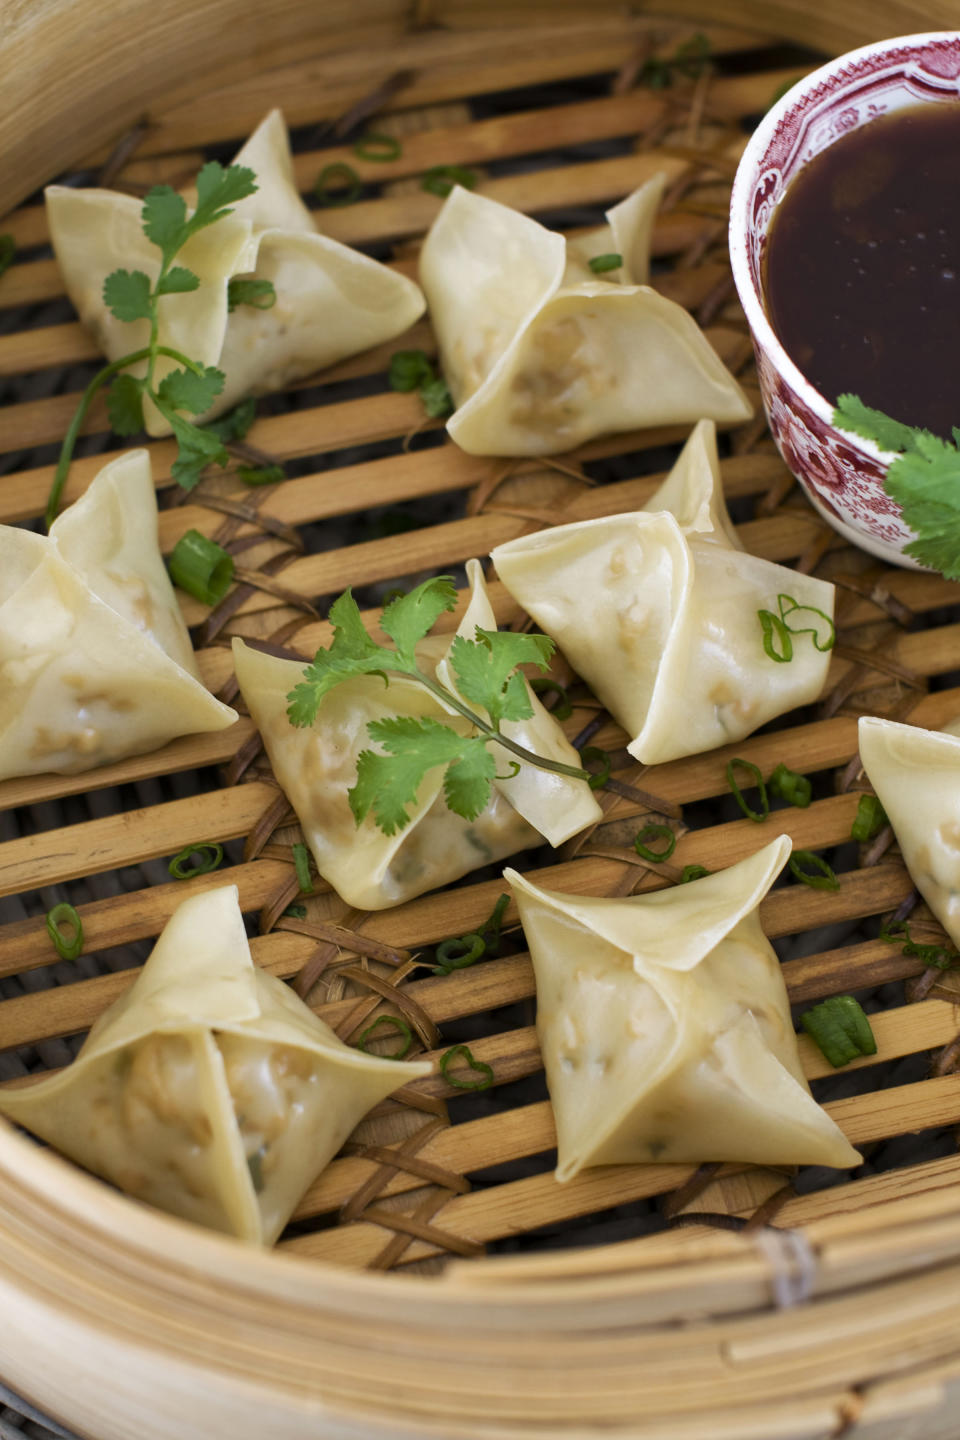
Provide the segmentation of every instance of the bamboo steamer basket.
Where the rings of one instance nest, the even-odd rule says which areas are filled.
[[[960,1217],[954,1197],[960,1162],[954,1153],[800,1196],[783,1174],[738,1166],[606,1168],[558,1188],[548,1170],[471,1190],[463,1176],[550,1149],[553,1123],[543,1101],[449,1125],[450,1090],[439,1078],[424,1083],[420,1106],[391,1116],[316,1181],[299,1214],[342,1218],[262,1254],[134,1205],[0,1123],[0,1378],[89,1440],[447,1437],[698,1440],[956,1437],[960,1382]],[[636,134],[636,152],[481,180],[488,193],[533,210],[609,202],[665,161],[677,202],[657,226],[656,249],[675,264],[656,281],[700,315],[719,350],[749,384],[749,342],[724,269],[723,212],[740,117],[759,112],[798,65],[725,71],[685,91],[680,144],[673,97],[633,86],[643,60],[706,28],[714,55],[768,52],[783,39],[832,54],[873,39],[957,23],[949,1],[820,4],[685,0],[658,8],[566,5],[278,0],[257,10],[235,1],[2,0],[1,226],[26,253],[0,283],[0,307],[40,305],[60,294],[54,263],[29,252],[46,239],[42,208],[25,198],[70,166],[101,166],[120,135],[148,116],[120,178],[145,184],[190,174],[201,146],[240,139],[275,102],[295,127],[341,116],[372,93],[381,123],[406,132],[403,165],[365,167],[383,194],[322,217],[327,232],[354,242],[396,240],[396,263],[406,268],[437,203],[410,180],[434,163],[470,163]],[[44,831],[9,831],[0,846],[0,894],[12,896],[152,861],[195,839],[249,837],[244,862],[190,886],[237,880],[245,911],[261,911],[256,961],[290,977],[332,936],[353,966],[339,988],[317,1000],[325,1017],[351,1034],[386,1001],[431,1025],[530,999],[530,964],[521,953],[440,980],[377,964],[377,945],[418,949],[482,922],[501,886],[479,881],[368,918],[346,913],[328,896],[303,924],[281,918],[292,896],[287,808],[266,779],[244,775],[233,751],[253,746],[248,720],[239,735],[192,738],[95,774],[2,783],[1,808],[87,799],[93,808]],[[495,467],[446,447],[407,456],[397,444],[389,456],[287,482],[255,512],[231,513],[215,483],[161,516],[165,550],[191,525],[239,544],[260,522],[262,547],[243,551],[243,606],[219,625],[189,601],[204,677],[214,690],[230,683],[227,632],[275,636],[289,621],[305,654],[328,633],[303,602],[478,555],[533,524],[639,505],[655,484],[648,474],[591,491],[548,466],[523,466],[498,497]],[[841,773],[837,793],[780,816],[797,845],[823,849],[850,835],[857,710],[903,715],[935,727],[957,711],[960,693],[941,680],[960,664],[953,586],[931,574],[888,570],[841,545],[795,494],[759,424],[736,435],[723,472],[729,495],[757,501],[744,533],[749,550],[842,579],[841,639],[818,717],[736,747],[756,764]],[[880,1061],[934,1051],[928,1078],[834,1099],[830,1108],[857,1145],[960,1122],[954,982],[877,940],[788,960],[787,981],[795,1001],[907,979],[911,998],[875,1017]],[[390,394],[313,404],[258,420],[250,440],[285,460],[403,436],[419,423],[413,398]],[[775,937],[887,912],[911,892],[897,850],[874,846],[843,877],[840,893],[776,890],[763,905],[765,928]],[[75,400],[55,394],[10,404],[1,418],[0,521],[21,522],[41,512],[52,468],[15,457],[59,439]],[[275,578],[289,529],[364,508],[460,494],[458,518],[293,561]],[[85,1029],[131,978],[110,972],[0,1002],[0,1047],[40,1042]],[[599,1247],[484,1258],[487,1243],[630,1203],[654,1195],[683,1227]],[[136,889],[81,906],[91,951],[155,937],[188,888],[143,881]],[[75,323],[0,334],[0,374],[9,377],[89,363],[96,350]],[[629,870],[611,842],[557,858],[545,881],[600,894],[663,883],[664,867]],[[572,104],[472,121],[463,98],[603,74],[620,81]],[[140,784],[233,760],[226,787],[98,814],[95,796],[107,786]],[[675,805],[719,796],[727,751],[648,770],[642,785]],[[722,867],[757,848],[749,821],[728,821],[683,836],[675,858]],[[0,927],[0,977],[29,973],[49,960],[39,907]],[[476,1042],[505,1082],[540,1069],[528,1025]],[[661,432],[592,444],[563,468],[681,439]],[[322,376],[323,385],[383,371],[391,345]],[[351,155],[338,148],[296,159],[304,189],[320,163]],[[170,444],[154,443],[154,470],[169,487]],[[74,465],[73,495],[103,461],[94,455]],[[507,595],[493,587],[501,624],[517,617]],[[803,1060],[811,1078],[828,1068],[804,1041]],[[643,811],[616,795],[606,821]],[[623,744],[609,721],[599,743]],[[407,344],[431,343],[424,323]]]

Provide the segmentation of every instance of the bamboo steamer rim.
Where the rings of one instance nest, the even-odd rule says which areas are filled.
[[[743,1287],[744,1298],[724,1310],[760,1308],[771,1301],[772,1261],[746,1237],[723,1233],[699,1248],[639,1264],[635,1241],[602,1249],[630,1254],[624,1273],[591,1264],[589,1251],[573,1266],[548,1255],[455,1263],[440,1280],[408,1275],[348,1271],[326,1262],[255,1250],[131,1202],[0,1122],[0,1280],[6,1267],[32,1289],[57,1281],[61,1304],[95,1322],[108,1319],[95,1311],[83,1277],[63,1259],[88,1255],[101,1271],[103,1290],[138,1283],[158,1306],[188,1306],[195,1325],[210,1327],[212,1345],[231,1366],[238,1365],[231,1326],[216,1334],[224,1313],[249,1315],[266,1301],[270,1306],[259,1325],[280,1344],[290,1327],[304,1322],[332,1334],[347,1322],[380,1325],[387,1306],[402,1302],[402,1321],[449,1354],[456,1325],[506,1340],[526,1356],[531,1325],[561,1333],[604,1332],[632,1301],[654,1294],[668,1298],[690,1269],[714,1289]],[[109,143],[153,101],[177,101],[197,92],[212,51],[249,73],[303,52],[305,28],[320,54],[363,36],[356,30],[358,4],[329,4],[321,26],[315,0],[274,0],[254,25],[230,24],[249,13],[242,0],[162,0],[128,0],[121,10],[94,0],[5,0],[0,52],[8,58],[5,111],[0,117],[0,204],[6,209],[98,145]],[[789,3],[725,0],[707,8],[702,0],[661,0],[657,14],[702,18],[709,8],[711,22],[747,26],[834,52],[889,35],[949,26],[957,18],[951,0],[879,0],[868,12],[822,14],[816,0],[806,15]],[[889,1248],[903,1258],[873,1283],[874,1304],[883,1305],[886,1286],[911,1271],[906,1250],[914,1233],[920,1241],[911,1263],[921,1270],[925,1234],[949,1235],[951,1258],[960,1256],[960,1216],[948,1189],[883,1201],[865,1211],[814,1222],[804,1230],[816,1252],[861,1238],[875,1254]],[[413,18],[436,18],[447,6],[384,0],[376,9],[403,30]],[[377,1422],[362,1434],[384,1434],[382,1403],[373,1395],[368,1405]],[[145,81],[141,67],[145,46],[153,46],[151,76]],[[942,1283],[956,1291],[955,1266],[943,1266]],[[109,84],[105,86],[100,56],[111,54]],[[65,119],[83,114],[64,143]],[[615,0],[604,0],[599,9],[621,10]]]

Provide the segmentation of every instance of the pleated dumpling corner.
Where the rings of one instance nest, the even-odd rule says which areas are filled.
[[[761,928],[757,907],[789,856],[790,840],[784,835],[749,858],[688,885],[616,900],[543,891],[512,870],[504,872],[516,897],[536,976],[539,1039],[558,1136],[557,1180],[568,1181],[586,1167],[617,1163],[738,1161],[762,1164],[820,1164],[843,1168],[859,1164],[861,1158],[811,1095],[802,1071],[780,964]]]
[[[367,1111],[408,1080],[430,1073],[429,1062],[399,1063],[365,1054],[344,1044],[291,990],[253,965],[235,886],[224,886],[191,897],[176,909],[136,982],[96,1023],[73,1064],[46,1081],[0,1091],[0,1112],[137,1199],[194,1222],[254,1243],[269,1244],[276,1239],[304,1192]]]
[[[778,615],[781,595],[832,618],[834,586],[746,553],[740,548],[726,512],[712,422],[697,425],[669,476],[644,510],[545,529],[494,548],[492,558],[505,587],[552,639],[632,738],[629,753],[649,765],[703,752],[743,738],[770,719],[820,696],[831,657],[809,634],[796,634],[790,663],[778,663],[765,651],[760,611]]]
[[[224,389],[203,419],[214,418],[247,394],[264,394],[400,334],[421,316],[426,304],[418,285],[380,263],[319,233],[297,190],[286,127],[280,110],[268,115],[233,161],[255,170],[258,192],[233,206],[233,212],[189,240],[177,259],[200,277],[200,287],[191,293],[165,295],[160,306],[159,343],[225,373]],[[147,240],[141,226],[141,201],[114,191],[51,186],[45,191],[51,238],[69,297],[111,361],[147,344],[149,321],[126,323],[115,319],[103,302],[103,282],[114,269],[142,270],[155,282],[161,252]],[[266,310],[245,303],[229,309],[229,280],[243,276],[274,283],[276,303]],[[154,435],[167,434],[170,428],[148,400],[145,409],[148,432]],[[178,362],[160,356],[155,372],[158,383]]]
[[[542,835],[555,845],[602,817],[596,798],[584,782],[522,764],[514,777],[495,781],[489,806],[471,822],[448,809],[442,790],[443,766],[433,767],[421,783],[408,825],[388,837],[369,815],[357,826],[347,794],[356,781],[359,752],[373,747],[366,725],[396,715],[429,717],[467,733],[470,723],[413,680],[393,675],[387,688],[378,676],[360,676],[339,685],[324,696],[314,725],[297,729],[287,719],[288,695],[302,678],[303,664],[267,655],[235,639],[234,658],[240,689],[262,737],[277,779],[296,812],[319,871],[347,903],[362,909],[384,909],[460,877],[472,870],[539,843]],[[531,692],[532,718],[503,724],[512,738],[566,764],[580,763],[559,727]],[[472,640],[476,627],[497,628],[478,563],[467,564],[473,595],[458,632]],[[452,638],[429,636],[417,646],[418,663],[449,689],[454,685],[445,660]]]
[[[608,225],[595,234],[570,243],[509,207],[458,187],[453,190],[427,236],[421,252],[420,274],[438,341],[444,374],[458,408],[448,424],[450,436],[472,454],[535,455],[565,451],[597,435],[656,425],[691,422],[703,417],[735,424],[753,414],[747,398],[687,311],[646,285],[650,236],[663,182],[655,177],[607,214]],[[599,276],[590,270],[589,261],[604,253],[619,254],[624,264]]]
[[[935,731],[866,715],[859,720],[860,760],[893,828],[909,874],[932,911],[956,945],[960,949],[960,735]]]
[[[0,527],[0,780],[46,772],[74,773],[155,749],[177,736],[225,728],[236,719],[236,711],[216,700],[199,681],[189,639],[158,549],[156,500],[147,452],[135,449],[101,469],[83,497],[57,519],[47,538],[13,527]]]

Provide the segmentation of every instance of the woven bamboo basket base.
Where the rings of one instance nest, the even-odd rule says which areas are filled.
[[[805,504],[759,419],[723,437],[724,488],[747,550],[837,583],[839,637],[822,702],[729,749],[641,771],[624,752],[626,737],[585,691],[566,729],[612,751],[620,790],[603,791],[604,822],[563,849],[521,856],[521,867],[549,887],[614,896],[670,885],[688,862],[722,869],[780,831],[830,858],[841,879],[836,893],[779,885],[761,907],[765,931],[784,946],[786,984],[798,1004],[847,991],[869,995],[879,1054],[851,1065],[839,1081],[805,1037],[799,1042],[806,1074],[867,1162],[853,1179],[731,1165],[608,1167],[558,1187],[552,1176],[554,1133],[533,1023],[533,975],[511,907],[502,953],[460,973],[432,974],[433,945],[482,924],[504,886],[494,871],[377,915],[348,910],[328,888],[300,897],[290,848],[301,836],[249,722],[85,775],[0,783],[0,1040],[9,1076],[68,1063],[88,1025],[131,983],[152,941],[185,895],[232,881],[255,928],[255,962],[284,979],[309,977],[309,1003],[349,1042],[382,1013],[405,1016],[429,1056],[463,1040],[495,1071],[494,1091],[466,1096],[437,1075],[412,1083],[372,1114],[306,1194],[274,1258],[250,1259],[245,1284],[229,1289],[235,1249],[167,1220],[144,1220],[178,1247],[184,1274],[209,1265],[229,1296],[231,1324],[256,1353],[252,1294],[283,1288],[291,1309],[270,1375],[292,1396],[313,1387],[342,1418],[318,1434],[446,1434],[453,1394],[467,1434],[589,1433],[758,1436],[897,1435],[951,1436],[948,1406],[960,1363],[953,1335],[960,1234],[946,1198],[960,1175],[952,1128],[960,1118],[955,980],[878,939],[880,917],[909,910],[916,897],[889,831],[863,848],[848,839],[863,781],[856,762],[856,716],[872,712],[936,727],[960,712],[960,631],[954,586],[931,574],[892,570],[845,545]],[[482,40],[457,26],[415,35],[386,68],[301,60],[166,111],[81,167],[132,190],[191,177],[206,152],[227,156],[273,103],[282,103],[295,130],[297,183],[308,194],[321,166],[343,159],[361,174],[363,198],[320,215],[322,229],[414,275],[419,240],[441,204],[418,181],[436,163],[474,167],[482,191],[569,230],[597,222],[604,207],[662,168],[670,182],[654,238],[657,289],[686,305],[754,398],[751,340],[732,287],[724,240],[729,185],[751,119],[816,60],[741,30],[607,14],[530,31],[505,23]],[[333,596],[352,583],[371,614],[393,586],[452,571],[504,541],[548,524],[641,507],[685,438],[679,428],[614,436],[549,462],[490,461],[461,454],[409,396],[388,391],[385,370],[393,349],[434,345],[427,322],[261,406],[247,443],[288,468],[284,484],[251,492],[233,474],[210,476],[186,499],[171,487],[171,444],[151,442],[165,553],[193,526],[235,552],[240,582],[215,613],[185,600],[205,683],[235,702],[229,639],[239,633],[308,656],[331,635],[322,615]],[[17,241],[17,261],[0,281],[0,374],[13,397],[0,414],[0,522],[29,522],[43,510],[57,445],[98,352],[65,303],[36,196],[0,224]],[[379,1292],[347,1272],[401,1271],[388,1293],[410,1323],[409,1360],[439,1302],[450,1325],[476,1323],[469,1377],[454,1336],[435,1344],[431,1385],[413,1384],[399,1349],[380,1344]],[[85,1212],[137,1227],[142,1212],[92,1182],[75,1182],[87,1252],[71,1251],[72,1284],[112,1274],[111,1314],[135,1333],[138,1302]],[[724,774],[734,753],[769,771],[781,760],[814,780],[810,809],[779,809],[763,829],[738,816]],[[67,1167],[4,1130],[1,1137],[53,1234],[62,1223],[41,1190],[67,1184]],[[378,128],[403,139],[400,159],[360,161],[329,122],[359,116],[366,95]],[[42,916],[59,899],[78,904],[87,940],[81,961],[53,965]],[[58,1415],[103,1437],[133,1433],[119,1412],[96,1431],[82,1405],[24,1370],[8,1377]],[[645,864],[631,850],[632,835],[649,812],[684,817],[671,863]],[[93,406],[67,496],[76,497],[116,447],[102,405]],[[165,861],[185,845],[215,839],[228,845],[225,868],[189,883],[170,882]],[[394,1421],[341,1419],[380,1411],[349,1364],[349,1339],[373,1345]],[[654,89],[644,66],[704,33],[711,63]],[[495,1326],[514,1306],[552,1338],[550,1365],[532,1373],[516,1335]],[[200,1342],[202,1302],[185,1278],[176,1295],[197,1363],[216,1347]],[[246,1378],[238,1371],[216,1401],[217,1425],[239,1424]],[[501,627],[526,618],[496,582],[490,591]],[[307,1352],[343,1330],[344,1370]],[[151,1315],[157,1346],[177,1351],[176,1325]],[[810,1293],[817,1302],[772,1320],[765,1308]],[[575,1340],[556,1306],[573,1295],[581,1308]],[[687,1320],[727,1316],[721,1344]],[[942,937],[924,906],[913,907],[917,936]],[[0,1171],[0,1206],[18,1207],[16,1180]],[[16,1269],[0,1247],[0,1293]],[[331,1309],[316,1308],[319,1276]],[[802,1227],[803,1249],[782,1248]]]

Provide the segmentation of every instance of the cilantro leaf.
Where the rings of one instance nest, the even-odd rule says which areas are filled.
[[[197,204],[195,213],[190,222],[191,232],[206,227],[230,212],[227,208],[255,193],[257,189],[255,172],[249,168],[233,165],[225,168],[215,161],[210,161],[201,168],[197,180]]]
[[[475,737],[462,736],[445,724],[427,717],[399,716],[369,723],[367,727],[370,738],[384,747],[386,755],[364,750],[358,757],[357,783],[347,794],[358,826],[371,810],[378,826],[389,836],[401,830],[410,822],[406,807],[414,805],[423,778],[435,766],[461,762],[466,767],[461,780],[453,784],[453,799],[467,803],[465,818],[473,819],[482,810],[489,796],[494,763],[488,754],[489,776],[486,782],[486,797],[476,809],[483,763],[471,753],[478,748],[486,752],[485,742]]]
[[[416,643],[427,634],[441,614],[454,609],[457,602],[457,592],[450,576],[441,576],[424,582],[408,593],[392,601],[383,611],[381,627],[395,642],[399,656],[406,663],[400,668],[412,668]]]
[[[242,279],[230,278],[228,282],[228,311],[233,312],[240,304],[263,310],[272,308],[276,303],[276,291],[272,281],[260,279]]]
[[[460,757],[449,765],[444,780],[444,795],[449,809],[467,820],[474,820],[485,809],[490,800],[492,784],[496,771],[496,761],[483,737],[466,737]],[[515,774],[520,767],[513,761]]]
[[[230,442],[244,440],[251,427],[256,415],[256,398],[247,398],[216,419],[207,423],[204,428],[217,436],[225,444]]]
[[[161,408],[168,406],[174,410],[185,410],[193,414],[202,414],[209,409],[222,390],[225,379],[223,372],[213,367],[204,367],[201,374],[185,368],[168,372],[157,388],[158,403],[163,402]],[[217,449],[222,448],[217,437]]]
[[[117,435],[125,437],[137,434],[145,428],[143,405],[143,382],[128,374],[121,374],[113,383],[107,395],[107,406],[111,428]]]
[[[146,237],[162,251],[165,266],[186,239],[187,211],[185,200],[169,185],[161,185],[152,188],[145,197],[142,209],[142,226]]]
[[[157,296],[176,293],[185,293],[192,292],[198,289],[200,285],[200,279],[194,272],[183,266],[174,266],[163,276],[158,280],[156,290]]]
[[[350,588],[331,605],[328,617],[335,630],[330,648],[318,650],[312,663],[305,668],[303,680],[287,695],[289,720],[295,726],[302,727],[313,724],[323,697],[340,683],[363,674],[381,674],[386,684],[385,670],[390,669],[410,669],[395,652],[377,645],[368,634]]]
[[[833,425],[875,442],[881,449],[889,451],[908,451],[913,449],[915,432],[913,428],[889,417],[882,412],[865,405],[857,395],[846,393],[839,396],[833,418]]]
[[[178,456],[171,469],[172,478],[184,489],[191,490],[196,486],[204,469],[212,463],[227,465],[229,457],[218,436],[187,421],[168,405],[158,391],[155,399],[161,412],[169,423],[178,443]]]
[[[477,640],[470,641],[461,636],[455,637],[449,653],[450,663],[456,677],[457,688],[465,699],[485,710],[496,728],[502,720],[528,719],[533,713],[524,679],[515,668],[522,663],[532,663],[545,670],[555,647],[547,636],[485,630],[478,626],[476,630]]]
[[[150,278],[143,272],[118,269],[107,275],[103,287],[103,301],[114,316],[124,322],[132,322],[141,319],[150,319],[152,314]]]
[[[834,414],[834,425],[874,440],[885,449],[903,452],[888,466],[884,482],[885,492],[900,505],[904,521],[917,536],[904,547],[904,553],[953,580],[960,580],[960,432],[955,428],[953,444],[924,429],[907,426],[863,405],[855,396],[843,395]]]

